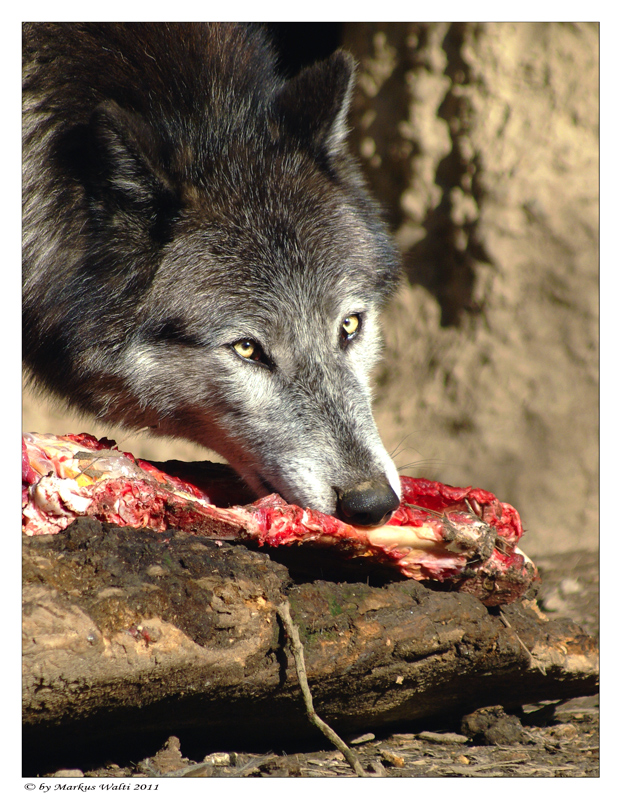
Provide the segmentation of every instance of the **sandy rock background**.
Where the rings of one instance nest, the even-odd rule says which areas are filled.
[[[596,25],[545,23],[355,25],[346,32],[361,63],[358,145],[377,193],[387,201],[405,261],[406,285],[387,315],[387,351],[378,394],[378,419],[390,448],[407,436],[397,464],[422,459],[419,472],[457,485],[475,483],[490,489],[520,509],[528,534],[524,545],[532,552],[565,550],[597,543],[598,383],[598,29]]]
[[[364,164],[372,189],[384,207],[404,257],[405,283],[385,315],[386,353],[377,377],[376,416],[385,442],[403,473],[487,488],[519,509],[527,531],[523,548],[532,555],[598,547],[598,81],[599,35],[597,23],[344,23],[342,43],[356,55],[361,68],[352,117],[352,144]],[[211,455],[194,445],[132,436],[71,415],[24,394],[23,429],[58,433],[83,431],[116,438],[120,445],[147,459],[204,459]]]

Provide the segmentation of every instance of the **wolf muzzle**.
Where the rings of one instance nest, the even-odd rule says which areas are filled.
[[[337,513],[345,521],[356,525],[367,526],[380,525],[384,524],[398,507],[400,500],[388,482],[382,479],[365,481],[342,492],[337,491]]]

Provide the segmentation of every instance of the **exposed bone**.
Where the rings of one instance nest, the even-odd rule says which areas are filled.
[[[515,547],[523,532],[516,510],[481,489],[450,487],[436,482],[402,478],[404,501],[385,526],[370,529],[353,526],[319,512],[286,504],[278,495],[271,495],[244,506],[217,507],[210,496],[211,485],[199,487],[117,450],[109,440],[98,441],[86,434],[58,437],[26,433],[24,437],[23,470],[23,503],[24,531],[28,536],[59,532],[81,515],[89,515],[99,520],[162,531],[171,528],[228,539],[253,542],[270,547],[298,545],[333,548],[339,556],[366,558],[387,565],[409,578],[437,581],[475,595],[489,606],[511,602],[524,594],[537,576],[534,564]]]

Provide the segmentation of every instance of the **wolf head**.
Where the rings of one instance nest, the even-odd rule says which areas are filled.
[[[160,118],[109,98],[99,103],[85,126],[79,158],[72,152],[71,167],[80,171],[88,228],[79,262],[68,277],[68,291],[81,298],[80,323],[64,323],[78,330],[81,346],[71,345],[72,370],[64,369],[66,388],[82,407],[127,426],[150,425],[161,434],[187,438],[221,453],[256,492],[277,491],[287,500],[365,525],[381,523],[398,506],[400,490],[398,474],[378,435],[371,412],[370,374],[380,354],[379,312],[398,281],[398,261],[393,247],[345,145],[346,119],[354,72],[352,58],[340,51],[287,82],[274,80],[263,95],[235,92],[228,98],[214,94],[205,120],[188,124],[164,110]],[[68,338],[57,323],[55,336]]]

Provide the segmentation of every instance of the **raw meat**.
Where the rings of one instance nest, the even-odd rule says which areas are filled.
[[[330,547],[345,557],[367,557],[392,566],[405,576],[419,580],[442,582],[446,587],[473,594],[488,606],[509,603],[521,597],[538,576],[532,562],[515,546],[523,533],[517,510],[483,489],[458,488],[422,479],[402,478],[402,503],[386,525],[374,528],[357,527],[319,512],[288,504],[275,493],[245,505],[235,505],[235,497],[229,498],[229,507],[223,506],[223,481],[213,480],[213,495],[202,471],[198,470],[201,488],[117,449],[113,441],[82,434],[59,437],[30,433],[23,436],[23,530],[26,535],[54,534],[64,529],[79,516],[88,515],[107,522],[161,532],[171,528],[234,541],[253,541],[263,546],[306,545]],[[192,475],[192,465],[182,465],[184,477]]]

